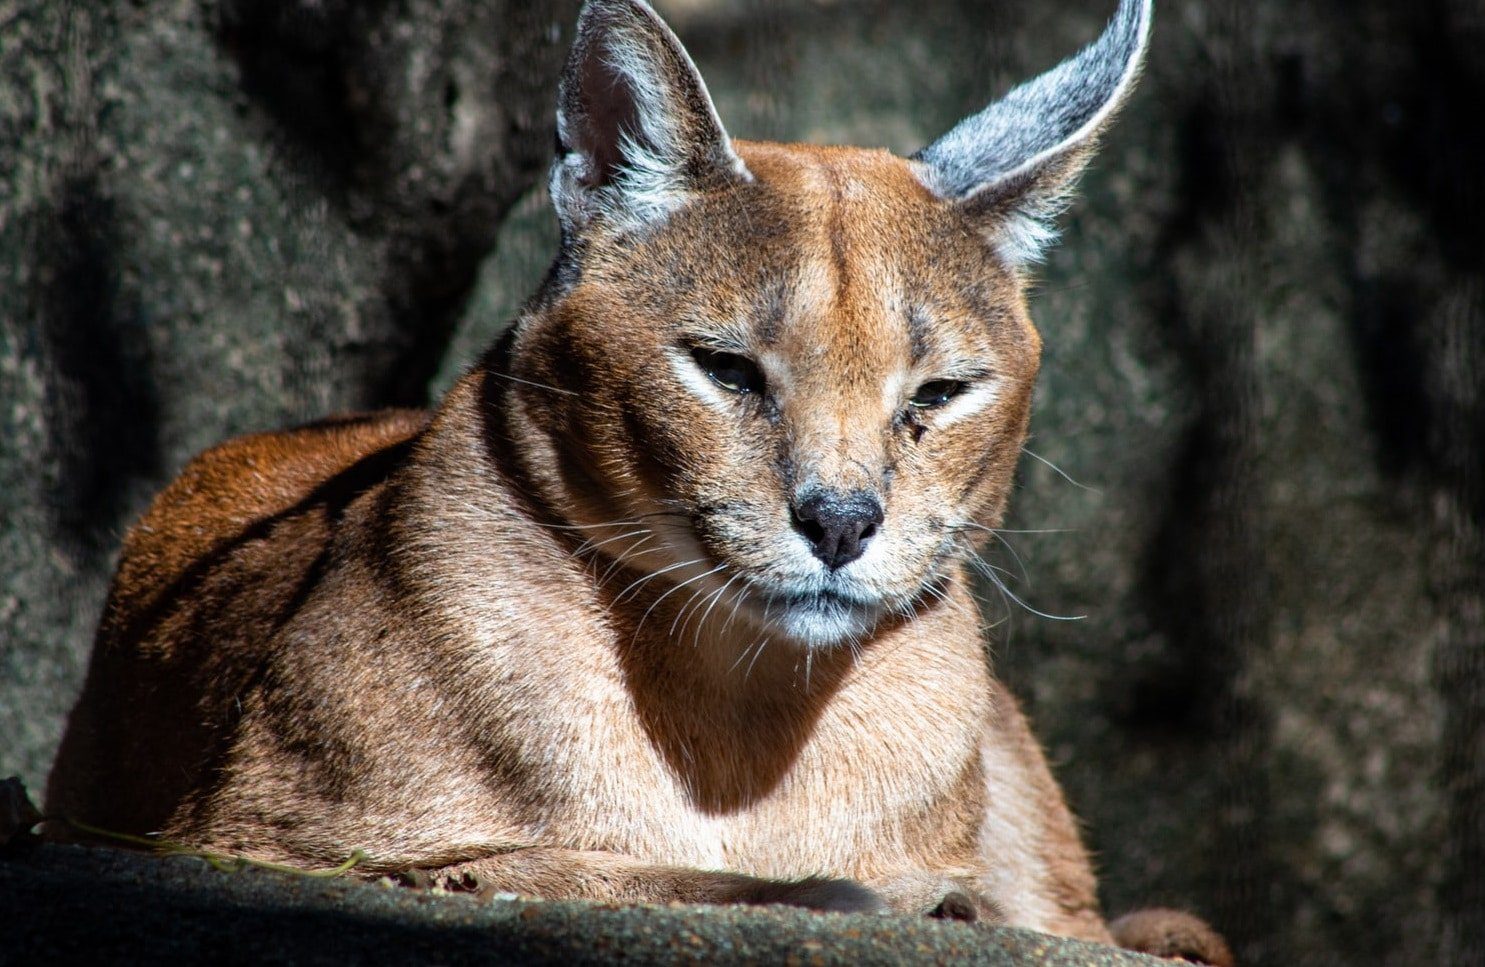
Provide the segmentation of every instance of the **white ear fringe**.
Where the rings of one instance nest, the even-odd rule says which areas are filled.
[[[714,129],[729,160],[732,176],[750,180],[752,176],[731,148],[702,81],[685,49],[647,4],[634,3],[645,12],[658,36],[644,36],[640,27],[608,21],[602,47],[604,68],[623,80],[633,99],[638,131],[621,131],[616,149],[622,161],[604,186],[591,189],[584,184],[592,180],[586,157],[575,151],[555,161],[549,186],[560,217],[584,220],[599,217],[620,230],[639,228],[662,220],[695,196],[688,168],[698,146],[691,141],[696,129]],[[710,114],[691,127],[677,112],[682,109],[680,94],[667,83],[665,68],[656,59],[655,42],[671,45],[698,88]],[[566,135],[567,120],[559,108],[558,129],[564,144],[572,143]]]
[[[1015,212],[998,225],[992,237],[992,243],[1001,257],[1012,266],[1025,267],[1039,263],[1060,237],[1060,230],[1055,223],[1055,214],[1042,215],[1024,212]]]
[[[1053,221],[1065,210],[1072,185],[1083,166],[1083,157],[1125,99],[1140,73],[1148,40],[1152,10],[1152,0],[1123,0],[1103,35],[1076,55],[1036,78],[1022,84],[979,113],[968,118],[914,156],[922,182],[941,197],[969,200],[995,191],[1018,180],[1025,182],[1024,196],[993,230],[992,238],[1003,257],[1017,266],[1039,261],[1059,235]]]

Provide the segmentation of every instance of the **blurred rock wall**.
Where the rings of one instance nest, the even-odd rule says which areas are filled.
[[[1008,543],[986,557],[1015,597],[984,584],[994,660],[1026,702],[1097,852],[1111,911],[1161,901],[1202,911],[1231,935],[1246,963],[1478,963],[1485,959],[1485,412],[1485,7],[1477,0],[1162,1],[1148,73],[1086,184],[1032,305],[1048,350]],[[550,88],[572,20],[573,2],[178,3],[0,6],[0,562],[0,772],[21,771],[37,789],[78,681],[120,530],[190,453],[228,434],[439,392],[494,335],[544,270],[555,236],[536,178],[550,150]],[[1113,4],[1088,0],[672,0],[659,3],[692,49],[734,135],[916,148],[1017,80],[1047,67],[1094,35]]]
[[[544,173],[552,145],[551,95],[577,2],[390,0],[192,0],[69,2],[0,2],[0,562],[0,772],[20,772],[38,790],[80,678],[121,532],[151,496],[193,453],[231,435],[381,404],[422,404],[507,209]]]

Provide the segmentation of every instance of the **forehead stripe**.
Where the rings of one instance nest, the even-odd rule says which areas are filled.
[[[911,307],[907,314],[907,320],[911,360],[914,365],[921,363],[928,353],[930,343],[929,336],[929,321],[923,310],[918,307]]]

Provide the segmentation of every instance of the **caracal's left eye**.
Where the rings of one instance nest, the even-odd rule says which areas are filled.
[[[961,393],[965,388],[965,383],[958,380],[933,380],[921,385],[910,400],[910,405],[919,409],[930,409],[942,406]]]
[[[757,394],[763,391],[765,384],[764,378],[756,363],[746,357],[736,354],[698,347],[692,349],[692,356],[698,367],[715,383],[730,392],[741,394]]]

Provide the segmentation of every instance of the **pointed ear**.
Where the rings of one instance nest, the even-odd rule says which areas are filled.
[[[1053,222],[1067,202],[1077,178],[1090,159],[1099,137],[1131,90],[1143,63],[1151,19],[1152,0],[1123,0],[1102,36],[1075,56],[1042,75],[1013,89],[1001,100],[965,120],[916,155],[925,183],[942,197],[956,199],[986,221],[987,229],[1003,257],[1016,266],[1037,261],[1057,236]]]
[[[643,0],[588,0],[580,14],[575,41],[560,84],[557,120],[559,155],[552,172],[551,195],[565,231],[578,231],[598,219],[625,230],[657,222],[698,192],[750,176],[733,150],[698,71],[674,34]]]

